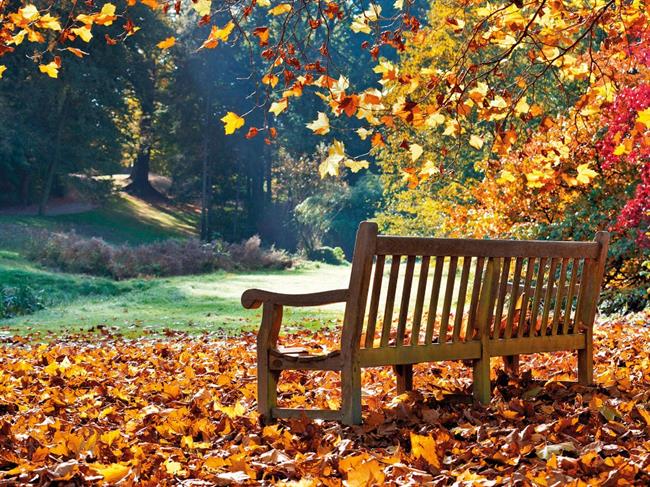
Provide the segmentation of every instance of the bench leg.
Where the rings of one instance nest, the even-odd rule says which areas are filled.
[[[268,367],[268,362],[264,364],[265,361],[258,361],[258,412],[260,413],[262,422],[266,424],[272,423],[274,420],[272,416],[272,408],[277,407],[277,386],[280,375],[280,371],[271,371]]]
[[[593,384],[593,350],[590,342],[585,349],[578,350],[578,382],[582,385],[588,386]]]
[[[342,394],[342,406],[341,411],[343,424],[350,425],[358,425],[362,423],[361,404],[361,371],[358,364],[353,364],[344,367],[341,372]]]
[[[509,356],[504,356],[503,358],[505,370],[509,376],[514,377],[519,376],[519,355],[513,355]]]
[[[491,399],[490,368],[490,357],[474,361],[473,366],[473,398],[483,404],[489,404]]]
[[[413,364],[405,364],[403,365],[395,365],[394,368],[397,380],[397,393],[401,394],[405,392],[413,390]]]

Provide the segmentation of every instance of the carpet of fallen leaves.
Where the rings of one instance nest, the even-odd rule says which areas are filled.
[[[228,338],[177,335],[129,339],[107,333],[80,335],[39,342],[32,337],[5,338],[0,350],[0,485],[82,485],[93,484],[193,486],[243,484],[336,485],[428,484],[433,485],[587,485],[650,485],[650,313],[620,319],[601,322],[596,329],[596,386],[588,388],[566,382],[575,379],[576,356],[566,353],[524,357],[520,379],[513,380],[502,374],[500,360],[493,360],[494,399],[488,408],[473,404],[469,396],[471,385],[468,365],[452,362],[416,366],[415,392],[396,397],[393,372],[386,368],[364,370],[364,426],[346,428],[337,423],[297,419],[260,427],[255,398],[254,334]],[[338,374],[314,373],[284,373],[280,390],[280,403],[289,406],[337,407],[340,399]],[[334,349],[338,335],[332,331],[294,333],[284,338],[287,345],[310,343]]]

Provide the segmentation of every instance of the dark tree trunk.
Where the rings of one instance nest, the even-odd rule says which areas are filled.
[[[135,159],[130,174],[130,183],[123,189],[129,193],[147,199],[154,199],[165,200],[165,196],[152,186],[149,179],[152,145],[153,147],[154,133],[153,121],[155,106],[156,73],[154,61],[152,61],[147,78],[142,84],[140,91],[140,95],[141,109],[142,113],[139,125],[139,135],[140,141]]]
[[[209,133],[210,113],[211,99],[209,95],[206,100],[205,115],[205,125],[203,135],[202,187],[201,202],[201,210],[200,237],[202,241],[208,241],[210,238],[210,209],[212,196],[211,169],[209,149]]]
[[[63,84],[57,106],[57,110],[55,119],[57,127],[52,155],[49,160],[42,194],[38,208],[38,215],[43,216],[46,212],[46,207],[50,197],[53,182],[59,163],[61,148],[61,141],[65,124],[67,93],[68,95],[68,85]]]

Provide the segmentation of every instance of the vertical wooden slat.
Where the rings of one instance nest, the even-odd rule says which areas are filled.
[[[452,341],[456,342],[459,340],[462,323],[469,276],[470,267],[472,258],[467,256],[463,257],[463,262],[460,285],[457,302]]]
[[[396,346],[400,347],[403,346],[406,328],[406,323],[408,316],[408,311],[414,271],[416,256],[412,255],[408,255],[402,292],[396,338]]]
[[[528,259],[523,292],[519,318],[517,336],[522,338],[524,335],[524,329],[525,329],[529,297],[531,289],[531,283],[536,259],[533,257],[529,257]]]
[[[588,286],[588,279],[586,275],[589,265],[588,267],[589,260],[584,258],[580,271],[580,281],[576,305],[576,309],[574,317],[573,328],[572,332],[575,333],[579,332],[579,310],[582,309],[584,298],[584,294]]]
[[[386,299],[385,310],[383,318],[383,323],[381,341],[380,340],[381,347],[388,346],[392,324],[392,319],[399,269],[401,260],[401,256],[397,255],[393,255],[391,265],[388,288]]]
[[[434,326],[436,321],[438,302],[440,291],[440,287],[444,261],[444,257],[438,255],[435,262],[434,277],[431,291],[429,307],[428,311],[427,324],[425,332],[425,344],[430,344],[432,342]]]
[[[494,318],[494,325],[492,333],[492,338],[500,338],[502,334],[500,325],[507,291],[508,277],[509,275],[511,258],[507,256],[504,260],[500,281],[498,298]]]
[[[474,278],[473,282],[472,293],[468,315],[467,326],[466,332],[465,334],[467,340],[474,336],[474,331],[476,328],[476,320],[480,289],[483,278],[484,257],[478,257],[476,264]]]
[[[421,325],[423,310],[424,299],[428,277],[430,258],[430,256],[423,256],[420,265],[420,272],[417,292],[416,297],[416,301],[413,318],[411,341],[411,345],[417,345],[419,342],[419,337]]]
[[[374,275],[372,287],[372,291],[365,338],[365,348],[372,348],[374,341],[377,317],[382,284],[385,258],[385,255],[377,255],[374,270]]]
[[[518,299],[519,289],[519,284],[521,277],[521,273],[523,262],[523,258],[517,258],[516,260],[513,278],[512,288],[510,298],[510,303],[507,317],[504,338],[511,338],[512,334],[512,327]]]
[[[528,336],[536,336],[537,334],[536,327],[537,329],[537,319],[539,312],[539,306],[543,290],[547,258],[545,257],[540,259],[538,269],[536,280],[534,297],[532,305],[530,323],[531,323]]]
[[[551,307],[551,301],[555,284],[555,273],[557,266],[559,258],[553,258],[551,261],[546,287],[546,290],[544,298],[544,304],[542,316],[541,329],[541,336],[546,336],[548,333],[548,320]]]
[[[562,326],[562,334],[564,335],[568,334],[569,328],[571,322],[571,318],[573,311],[573,302],[575,295],[575,291],[579,269],[580,261],[579,259],[572,259],[572,266],[570,282],[566,302],[564,318]]]
[[[563,298],[564,300],[564,294],[566,277],[569,259],[563,259],[559,278],[557,286],[557,291],[554,310],[553,315],[551,331],[551,335],[557,335],[558,326],[561,313]]]
[[[458,258],[457,256],[450,257],[450,262],[448,270],[448,274],[442,313],[441,316],[441,320],[439,336],[439,343],[446,343],[446,338],[450,316],[451,305],[453,297],[454,285],[456,274]]]

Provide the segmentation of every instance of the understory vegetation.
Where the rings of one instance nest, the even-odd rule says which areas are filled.
[[[254,236],[239,244],[229,244],[222,241],[201,242],[197,239],[176,240],[172,239],[135,246],[110,244],[99,238],[85,238],[72,233],[46,233],[38,232],[30,239],[25,252],[26,257],[42,264],[65,272],[82,273],[101,276],[107,276],[117,280],[137,277],[152,276],[156,277],[207,273],[219,270],[254,269],[283,269],[291,266],[293,262],[291,257],[285,252],[273,249],[262,249],[260,237]]]

